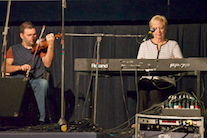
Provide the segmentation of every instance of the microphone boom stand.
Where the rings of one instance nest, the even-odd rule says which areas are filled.
[[[97,102],[97,98],[98,84],[98,70],[100,55],[99,50],[100,52],[100,43],[102,39],[102,37],[98,36],[97,37],[97,43],[98,41],[97,46],[97,55],[96,68],[95,83],[95,87],[94,102],[94,110],[93,123],[96,124],[96,116]]]
[[[58,122],[59,125],[63,125],[67,123],[64,117],[65,116],[65,112],[64,114],[65,111],[64,109],[65,105],[64,92],[64,70],[65,54],[65,43],[64,39],[65,41],[65,37],[64,22],[64,10],[66,7],[66,0],[62,0],[62,63],[61,61],[62,65],[61,78],[61,116]]]
[[[8,0],[7,15],[5,25],[4,32],[2,34],[4,35],[2,49],[2,58],[1,59],[3,60],[1,60],[3,63],[4,60],[4,70],[2,74],[2,78],[6,77],[5,76],[6,66],[6,57],[7,43],[7,36],[9,27],[8,26],[10,12],[11,2],[11,0]],[[2,64],[1,62],[1,66]]]

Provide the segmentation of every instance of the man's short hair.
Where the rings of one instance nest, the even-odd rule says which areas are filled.
[[[24,30],[27,28],[31,29],[36,27],[29,21],[25,21],[27,22],[23,22],[20,26],[20,33],[24,33]]]

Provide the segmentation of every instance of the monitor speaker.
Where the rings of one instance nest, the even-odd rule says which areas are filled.
[[[38,120],[39,116],[39,112],[35,98],[34,93],[31,88],[31,86],[29,82],[27,81],[23,81],[23,79],[21,78],[1,78],[0,81],[0,116],[1,120],[6,120],[6,123],[12,125],[16,125],[14,120],[18,120],[17,123],[19,125],[23,125],[27,124],[34,123]],[[15,124],[10,124],[10,123],[14,123]]]

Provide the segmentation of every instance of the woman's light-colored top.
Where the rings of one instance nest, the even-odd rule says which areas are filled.
[[[160,51],[158,51],[157,45],[152,42],[151,40],[147,40],[141,44],[138,52],[137,59],[170,59],[174,57],[177,58],[183,58],[182,53],[179,46],[177,42],[173,40],[168,40],[165,44],[161,45]],[[153,79],[157,79],[165,81],[171,83],[175,85],[175,79],[174,77],[162,76],[142,76],[141,80],[143,78]]]

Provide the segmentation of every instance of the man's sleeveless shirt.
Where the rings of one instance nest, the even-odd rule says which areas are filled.
[[[29,75],[30,79],[35,79],[42,78],[43,76],[44,69],[44,65],[40,56],[40,54],[37,54],[34,59],[35,60],[32,61],[33,56],[33,55],[30,50],[31,49],[27,49],[21,44],[16,44],[18,45],[13,45],[12,48],[12,53],[14,60],[13,65],[19,65],[28,64],[30,65],[32,60],[31,70]],[[22,78],[24,77],[26,72],[21,71],[17,71],[19,72],[12,73],[12,76],[20,78],[22,77]]]

